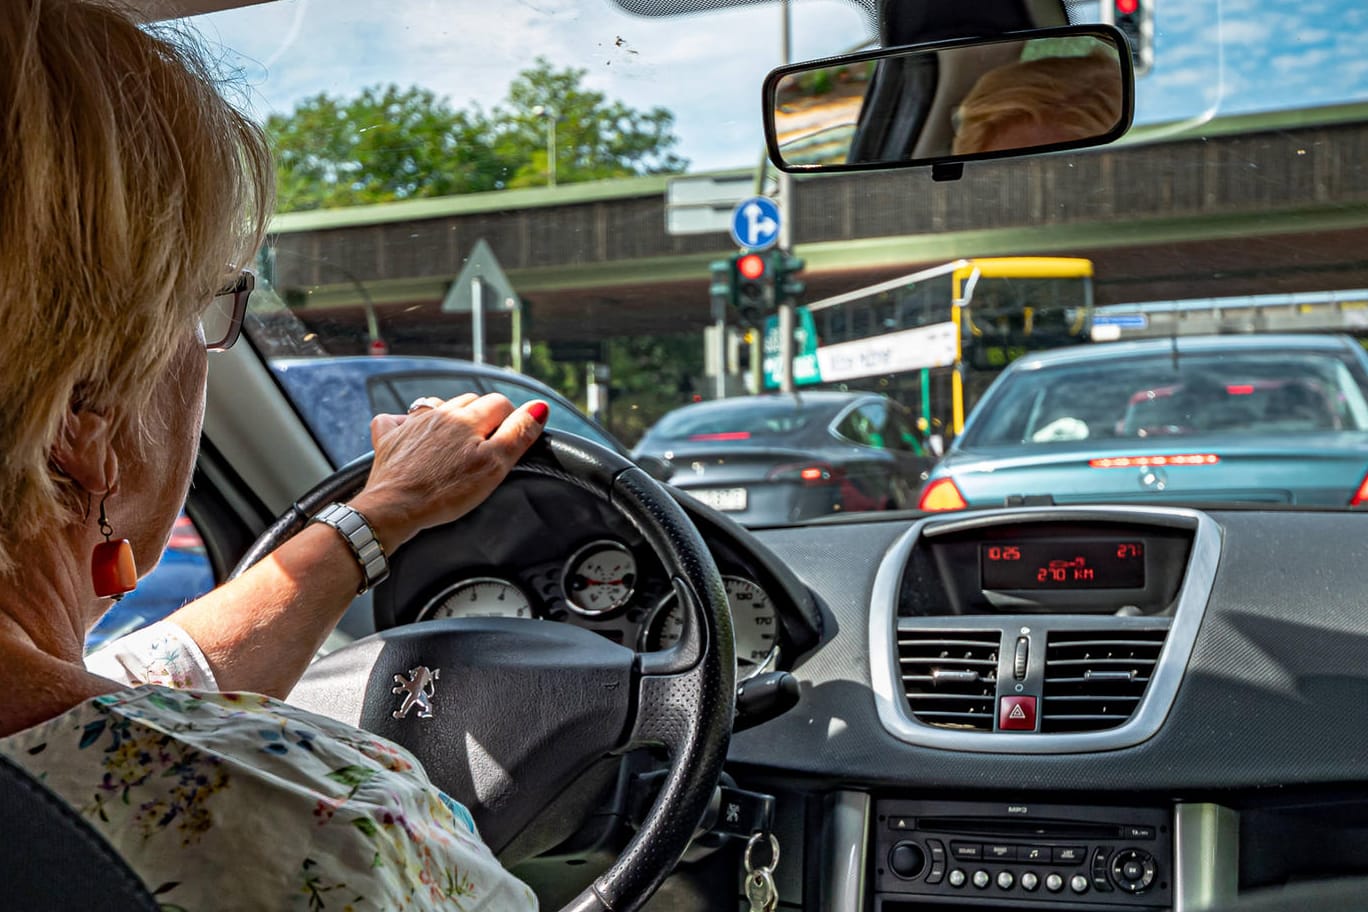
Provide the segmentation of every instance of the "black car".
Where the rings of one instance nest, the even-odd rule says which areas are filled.
[[[652,465],[653,474],[747,525],[779,524],[840,512],[911,508],[933,462],[906,409],[876,393],[809,392],[732,398],[695,404],[670,412],[648,431],[633,452],[634,458]]]

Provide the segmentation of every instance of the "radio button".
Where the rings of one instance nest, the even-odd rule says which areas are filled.
[[[1015,883],[1015,879],[1012,873],[1008,871],[1001,871],[997,878],[997,884],[1000,889],[1005,890],[1010,890]]]
[[[1050,873],[1045,879],[1045,885],[1047,890],[1057,893],[1063,889],[1064,883],[1062,876],[1056,873]]]
[[[978,860],[982,858],[981,844],[952,843],[951,848],[951,852],[953,857],[959,860]]]
[[[967,880],[967,876],[964,870],[958,868],[951,871],[948,876],[948,882],[951,887],[958,888],[963,887]]]
[[[1021,875],[1020,882],[1021,887],[1027,891],[1032,891],[1036,890],[1039,884],[1039,878],[1034,872],[1026,872]]]
[[[1080,874],[1073,876],[1069,883],[1071,890],[1079,895],[1087,892],[1090,886],[1088,878]]]
[[[1052,859],[1054,863],[1075,865],[1084,863],[1087,858],[1087,847],[1071,846],[1073,847],[1054,847]]]
[[[985,889],[991,884],[991,876],[987,871],[979,870],[973,874],[973,883],[976,888]]]
[[[939,863],[943,864],[946,860],[946,852],[944,844],[938,840],[928,840],[927,845],[930,855],[931,860],[933,864]]]
[[[1033,862],[1044,864],[1051,862],[1051,849],[1048,847],[1036,846],[1022,846],[1017,849],[1016,861]]]
[[[1154,840],[1156,835],[1154,827],[1129,825],[1122,827],[1123,838],[1134,840]]]
[[[896,831],[900,831],[911,830],[915,828],[915,818],[900,817],[889,817],[889,828]]]
[[[1018,847],[1012,845],[994,844],[987,844],[982,847],[983,857],[986,860],[1001,861],[1009,861],[1018,859]]]
[[[943,881],[945,874],[945,866],[943,862],[933,862],[926,879],[926,884],[938,884]]]

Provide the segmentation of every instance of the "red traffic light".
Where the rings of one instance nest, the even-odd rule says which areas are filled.
[[[737,260],[737,270],[741,276],[749,280],[755,280],[760,278],[765,274],[766,266],[764,258],[757,254],[749,254]]]
[[[1115,0],[1115,7],[1117,12],[1123,15],[1132,15],[1136,13],[1139,7],[1139,0]]]

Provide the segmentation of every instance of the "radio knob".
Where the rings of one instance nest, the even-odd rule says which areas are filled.
[[[957,888],[964,886],[967,881],[967,875],[962,869],[953,869],[948,876],[948,881],[951,886]]]
[[[973,883],[976,888],[985,889],[991,884],[991,877],[987,871],[979,870],[974,873],[973,878]]]
[[[905,879],[913,879],[921,873],[925,865],[925,856],[920,846],[914,842],[899,842],[891,851],[889,858],[889,866],[898,877]]]
[[[1153,855],[1145,850],[1130,847],[1117,854],[1112,863],[1111,874],[1119,888],[1129,893],[1141,893],[1148,889],[1157,877],[1157,864]]]
[[[1058,892],[1063,889],[1064,883],[1062,876],[1056,873],[1050,873],[1045,880],[1045,887],[1051,892]]]
[[[1090,885],[1087,878],[1080,874],[1072,877],[1070,881],[1070,887],[1072,891],[1078,894],[1082,894],[1088,891]]]
[[[1010,890],[1014,884],[1015,880],[1013,874],[1007,871],[1001,871],[997,878],[997,884],[1000,889],[1005,890]]]
[[[1034,872],[1026,872],[1020,876],[1020,884],[1022,888],[1028,891],[1034,891],[1039,886],[1039,878]]]

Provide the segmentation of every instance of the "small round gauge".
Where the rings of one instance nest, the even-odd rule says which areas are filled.
[[[533,618],[533,614],[529,599],[518,587],[508,581],[491,577],[478,577],[462,581],[445,590],[428,604],[417,616],[419,621],[459,618],[485,618],[492,617]]]
[[[760,586],[753,582],[739,577],[723,576],[724,587],[733,621],[739,681],[768,669],[778,655],[778,617],[772,601]],[[642,649],[649,651],[666,649],[678,642],[683,630],[683,612],[675,595],[671,594],[664,599],[644,631]]]
[[[575,553],[567,563],[562,579],[563,591],[570,607],[585,615],[600,615],[622,607],[629,601],[635,589],[637,569],[636,560],[626,547],[614,541],[596,541],[585,546]]]

